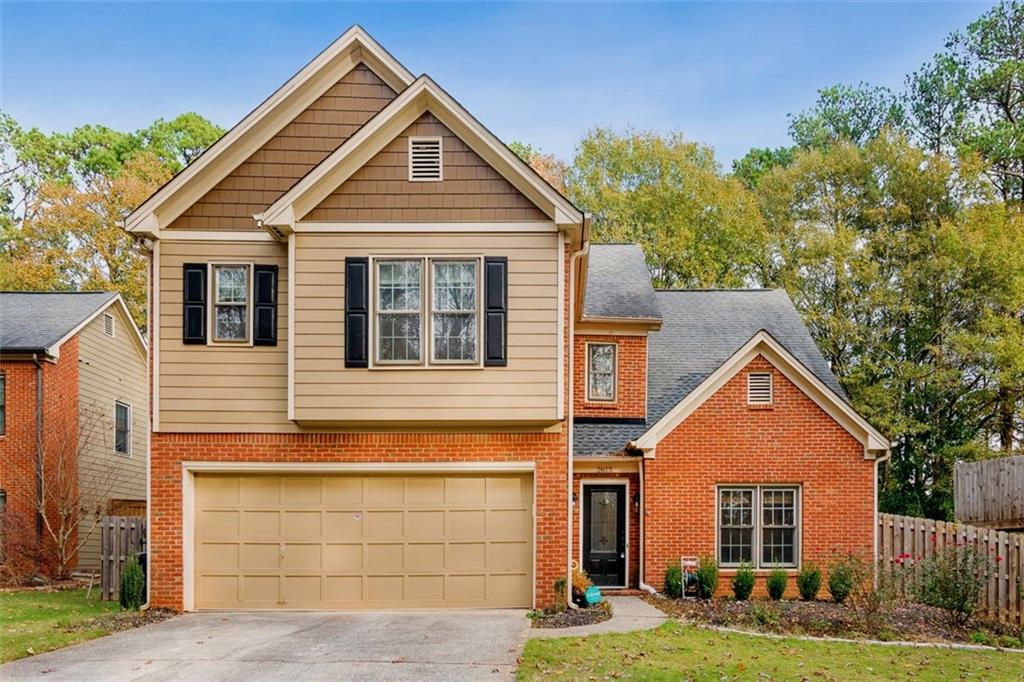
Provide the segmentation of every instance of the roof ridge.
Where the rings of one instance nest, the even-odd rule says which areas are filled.
[[[716,292],[736,292],[740,293],[751,292],[770,292],[779,291],[779,288],[761,287],[754,287],[746,288],[738,287],[734,288],[722,287],[698,288],[688,288],[682,287],[680,288],[655,288],[655,293],[693,293]]]
[[[46,294],[62,295],[83,294],[98,295],[103,294],[112,295],[116,295],[117,291],[60,291],[22,290],[0,290],[0,294],[31,294],[35,295]]]

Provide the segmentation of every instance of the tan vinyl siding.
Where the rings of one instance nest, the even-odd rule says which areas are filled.
[[[547,216],[468,146],[430,113],[425,113],[309,213],[303,220],[341,222],[399,222],[422,221],[464,222],[485,221],[527,221],[546,220]],[[409,182],[408,157],[409,138],[418,136],[442,136],[443,181]]]
[[[364,64],[359,64],[277,134],[173,222],[168,228],[208,230],[256,230],[252,216],[266,208],[395,97],[396,93]]]
[[[160,249],[159,390],[160,430],[171,432],[282,432],[299,430],[287,418],[287,335],[289,274],[287,267],[287,245],[274,242],[206,242],[162,241]],[[220,261],[241,261],[259,264],[276,264],[279,269],[278,298],[278,342],[276,346],[184,345],[182,339],[182,265],[187,262],[208,263]]]
[[[296,236],[295,357],[295,416],[299,421],[507,422],[554,422],[557,410],[558,233],[351,233],[345,234],[303,233]],[[444,256],[461,254],[507,256],[509,265],[508,367],[416,369],[345,369],[344,364],[344,262],[346,257],[400,255]]]
[[[122,313],[117,305],[112,305],[104,312],[113,315],[115,334],[113,339],[104,332],[104,313],[98,316],[82,329],[79,335],[80,360],[79,365],[79,420],[83,443],[79,461],[80,486],[83,509],[87,512],[80,529],[84,536],[93,524],[92,515],[98,506],[104,514],[109,499],[146,500],[147,433],[149,426],[149,401],[146,358],[129,326],[132,322]],[[123,401],[131,406],[131,451],[129,456],[114,452],[114,401]],[[81,570],[98,570],[100,565],[100,530],[98,525],[88,537],[81,551],[78,565]]]

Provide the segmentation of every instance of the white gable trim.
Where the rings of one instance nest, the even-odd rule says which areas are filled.
[[[100,315],[116,304],[119,308],[125,323],[132,333],[132,337],[143,356],[147,358],[147,344],[132,317],[121,295],[117,295],[92,313],[56,342],[46,349],[46,355],[55,359],[59,357],[61,346],[78,333],[86,326]]]
[[[584,217],[570,202],[541,178],[523,161],[426,75],[419,78],[343,144],[263,212],[253,217],[265,228],[276,228],[285,232],[295,231],[298,222],[337,188],[424,113],[429,111],[546,214],[556,225],[579,227]]]
[[[128,216],[124,223],[128,231],[154,237],[233,170],[359,63],[364,63],[398,93],[414,81],[413,75],[357,24],[350,28],[224,135],[198,158],[176,175]]]
[[[658,443],[676,428],[709,398],[759,355],[763,355],[773,366],[800,389],[840,425],[865,446],[865,458],[873,459],[889,450],[890,442],[767,332],[762,329],[647,431],[629,445],[644,452],[648,456],[652,455]]]

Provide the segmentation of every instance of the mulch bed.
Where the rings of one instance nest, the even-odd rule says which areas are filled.
[[[603,622],[611,618],[611,610],[606,602],[593,607],[576,609],[567,609],[559,612],[547,610],[531,617],[533,628],[542,628],[546,629],[575,627]]]
[[[685,621],[754,631],[799,635],[924,642],[999,644],[1007,647],[1024,648],[1024,631],[1004,625],[974,621],[959,627],[949,623],[940,609],[917,604],[901,603],[894,605],[879,617],[877,625],[869,630],[856,612],[846,606],[827,601],[756,600],[741,602],[731,599],[706,600],[645,595],[643,599],[667,614]]]
[[[118,611],[77,623],[65,631],[84,630],[102,627],[112,632],[116,632],[161,622],[177,615],[175,611],[168,609],[161,608],[144,611]]]

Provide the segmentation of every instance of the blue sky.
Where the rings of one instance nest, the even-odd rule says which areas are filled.
[[[16,4],[0,0],[0,107],[24,124],[52,132],[91,122],[132,130],[191,109],[227,127],[236,122],[351,24],[360,23],[415,74],[427,72],[505,141],[522,140],[568,159],[581,135],[596,125],[682,131],[687,137],[713,146],[724,165],[754,146],[786,144],[787,114],[811,106],[818,88],[839,82],[862,81],[898,88],[906,75],[942,47],[946,35],[980,15],[992,3],[676,4],[426,4],[228,3]]]

